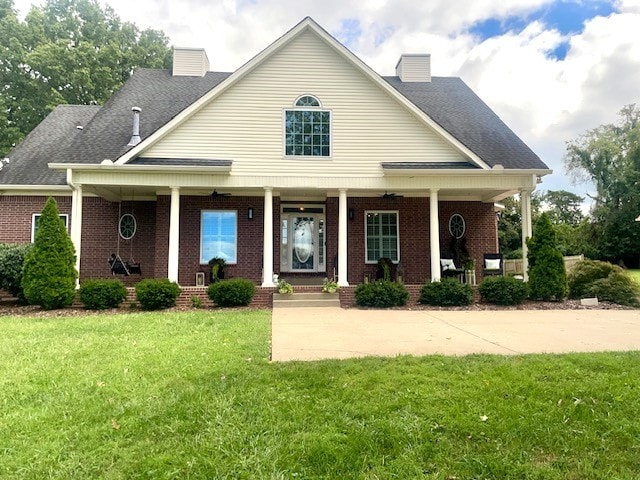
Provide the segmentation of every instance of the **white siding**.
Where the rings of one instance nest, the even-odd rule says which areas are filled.
[[[430,54],[403,54],[396,66],[396,75],[404,82],[431,82]]]
[[[212,158],[233,160],[232,175],[315,176],[382,176],[381,161],[464,161],[465,157],[389,95],[373,83],[314,34],[306,31],[275,53],[231,88],[216,98],[185,122],[143,153],[144,157],[175,158]],[[332,157],[284,157],[283,111],[291,107],[296,99],[305,92],[317,96],[325,109],[332,111]]]
[[[209,62],[206,53],[203,49],[181,48],[175,47],[173,53],[173,76],[198,76],[202,77],[209,69]]]

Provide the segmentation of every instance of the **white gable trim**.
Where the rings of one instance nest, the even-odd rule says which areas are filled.
[[[153,145],[196,113],[213,99],[220,95],[252,71],[275,52],[294,39],[305,30],[311,30],[322,39],[337,53],[351,63],[379,87],[390,95],[399,103],[421,120],[446,141],[480,167],[486,169],[491,169],[482,159],[443,128],[385,81],[379,75],[308,16],[297,25],[237,70],[226,79],[155,132],[148,138],[113,162],[118,165],[122,165],[139,156],[148,148]]]

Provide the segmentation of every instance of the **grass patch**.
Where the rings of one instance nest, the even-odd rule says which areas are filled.
[[[626,271],[628,272],[628,273],[636,282],[636,283],[640,284],[640,269],[630,269]]]
[[[387,478],[468,479],[633,479],[640,470],[640,400],[640,356],[638,352],[558,355],[440,357],[377,359],[269,364],[269,312],[204,312],[200,311],[43,319],[0,317],[0,473],[0,478],[108,478],[254,478],[265,479],[320,478],[363,479]]]

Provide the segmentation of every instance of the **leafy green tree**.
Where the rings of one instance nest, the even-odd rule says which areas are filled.
[[[627,105],[620,112],[619,123],[602,125],[587,132],[576,139],[568,142],[565,162],[567,169],[576,179],[591,181],[596,187],[595,204],[592,213],[594,232],[593,237],[597,241],[596,246],[599,257],[614,260],[620,260],[637,265],[640,253],[640,222],[634,221],[640,212],[640,109],[635,105]]]
[[[149,29],[141,31],[132,23],[122,22],[110,7],[102,9],[97,0],[49,0],[42,6],[32,8],[23,21],[18,20],[12,0],[0,0],[0,155],[6,154],[11,147],[29,132],[58,104],[102,104],[129,78],[136,67],[166,68],[170,65],[171,55],[167,37],[161,32]]]
[[[505,208],[499,215],[498,226],[499,251],[507,258],[522,258],[522,238],[521,215],[521,203],[519,197],[508,197],[501,202]],[[531,197],[532,222],[534,223],[539,215],[543,198],[542,194],[538,192],[534,192]]]
[[[542,195],[542,200],[546,205],[545,210],[553,224],[562,224],[576,226],[585,218],[581,206],[585,198],[578,195],[564,190],[554,191],[551,190]]]
[[[527,240],[529,268],[529,291],[532,299],[548,301],[552,300],[559,301],[565,298],[567,291],[567,279],[562,254],[557,247],[555,233],[553,226],[547,214],[543,212],[536,222],[532,237]]]
[[[64,224],[60,217],[55,199],[50,197],[42,211],[35,237],[33,246],[25,256],[22,284],[25,297],[30,304],[39,305],[48,310],[70,306],[75,295],[76,280],[78,275],[75,266],[75,250]]]

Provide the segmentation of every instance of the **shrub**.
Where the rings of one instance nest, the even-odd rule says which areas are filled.
[[[456,279],[447,278],[443,279],[439,282],[433,282],[425,284],[422,288],[420,294],[419,303],[440,306],[459,306],[470,305],[473,300],[473,293],[471,288],[468,284],[464,284]]]
[[[209,285],[207,293],[210,299],[218,306],[223,307],[245,306],[250,304],[256,290],[255,285],[252,281],[244,279],[231,279],[217,282]]]
[[[30,244],[0,244],[0,288],[5,290],[14,296],[21,300],[25,300],[21,283],[24,261],[25,257],[31,246]]]
[[[592,260],[582,260],[575,265],[568,277],[569,294],[570,298],[583,298],[590,295],[590,291],[593,283],[597,280],[607,278],[610,274],[623,272],[622,268],[607,262]]]
[[[356,305],[363,306],[385,308],[396,306],[402,306],[406,304],[409,295],[404,285],[394,282],[380,280],[375,282],[358,285],[355,290]]]
[[[636,307],[640,307],[640,288],[631,277],[621,270],[612,272],[608,277],[595,280],[592,284],[589,293],[592,296],[596,297],[600,300],[608,301],[616,304],[625,305]]]
[[[191,307],[196,309],[200,309],[204,307],[204,304],[201,298],[197,296],[193,295],[190,297]]]
[[[516,305],[522,303],[527,297],[527,284],[521,280],[511,277],[507,277],[496,276],[484,279],[479,288],[482,301],[489,303],[500,305]]]
[[[56,202],[51,196],[47,201],[40,218],[33,246],[26,254],[24,264],[22,285],[25,297],[30,304],[39,305],[48,310],[70,306],[74,298],[77,275],[75,268],[75,253],[73,245],[58,211]]]
[[[529,291],[532,299],[561,301],[566,296],[567,288],[566,273],[562,255],[556,244],[555,232],[547,214],[543,213],[537,220],[533,237],[527,239],[529,268]]]
[[[181,293],[181,289],[175,282],[171,282],[167,279],[147,279],[141,281],[135,285],[136,294],[136,298],[144,310],[158,310],[175,306],[176,300]]]
[[[127,291],[123,284],[119,280],[107,279],[101,279],[99,280],[88,280],[82,283],[79,292],[80,300],[86,309],[95,310],[101,310],[109,308],[116,308],[126,299]]]

